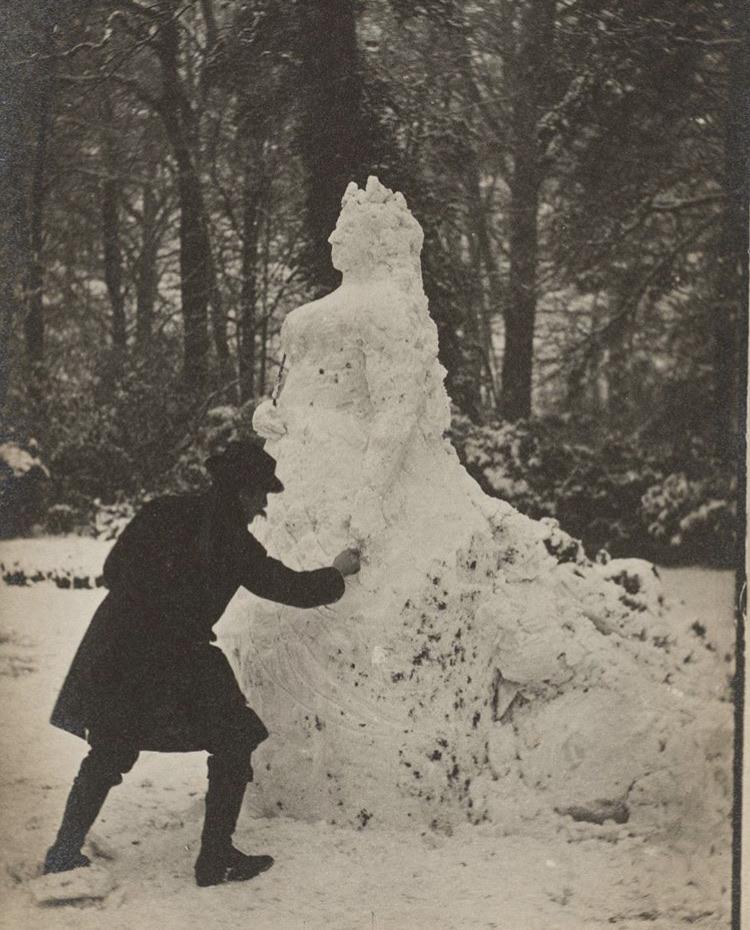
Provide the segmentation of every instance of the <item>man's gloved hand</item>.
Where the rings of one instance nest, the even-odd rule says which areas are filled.
[[[345,576],[357,573],[360,569],[360,555],[358,550],[351,548],[347,548],[337,555],[333,562],[333,566],[343,575]]]

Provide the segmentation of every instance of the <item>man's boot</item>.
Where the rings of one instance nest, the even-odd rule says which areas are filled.
[[[111,780],[99,778],[95,775],[84,772],[83,767],[74,781],[68,797],[61,825],[54,843],[47,851],[43,868],[44,874],[63,872],[74,868],[89,866],[90,860],[80,852],[86,836],[96,819],[111,787]]]
[[[197,884],[202,887],[219,884],[223,882],[248,880],[270,868],[275,861],[268,855],[249,856],[232,847],[231,839],[239,816],[247,782],[247,777],[238,772],[235,765],[220,757],[213,756],[208,759],[209,783],[205,803],[205,817],[201,840],[201,849],[195,864],[195,876]]]
[[[45,874],[67,871],[71,869],[90,865],[90,860],[80,852],[86,836],[98,815],[111,787],[122,783],[122,775],[132,768],[138,756],[138,751],[128,745],[106,742],[96,744],[83,761],[70,791],[56,840],[47,852],[43,867]]]

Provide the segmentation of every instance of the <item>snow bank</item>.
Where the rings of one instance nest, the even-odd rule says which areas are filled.
[[[63,588],[95,588],[103,583],[101,576],[104,561],[113,541],[71,535],[64,537],[19,538],[0,542],[0,576],[6,584],[25,586],[40,581],[51,581]]]

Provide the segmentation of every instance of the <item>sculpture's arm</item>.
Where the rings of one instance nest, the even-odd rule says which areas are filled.
[[[426,362],[405,322],[403,327],[385,329],[373,328],[361,345],[365,358],[365,374],[370,400],[374,413],[364,460],[361,489],[355,501],[353,516],[353,525],[371,534],[381,528],[376,525],[382,518],[382,506],[401,468],[420,419],[425,400]]]
[[[254,412],[252,424],[255,431],[264,438],[272,441],[277,440],[284,436],[288,430],[288,424],[282,412],[277,403],[285,373],[285,365],[287,357],[285,347],[289,340],[289,316],[282,323],[281,334],[281,345],[284,350],[276,381],[272,391],[271,398],[261,402]]]
[[[252,426],[255,431],[265,439],[274,440],[281,438],[287,431],[287,425],[281,412],[273,400],[268,399],[260,403],[253,414]]]

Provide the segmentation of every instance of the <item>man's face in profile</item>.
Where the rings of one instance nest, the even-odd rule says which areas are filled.
[[[268,498],[268,491],[264,489],[252,488],[246,487],[239,490],[238,495],[246,522],[250,524],[256,516],[266,517],[266,509]]]

